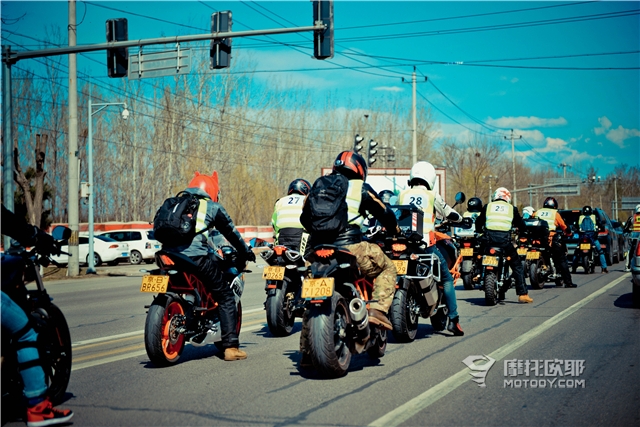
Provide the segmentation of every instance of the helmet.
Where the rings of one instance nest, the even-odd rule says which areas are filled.
[[[395,193],[393,191],[389,190],[383,190],[378,194],[382,202],[388,205],[392,204],[391,203],[391,199],[395,197]]]
[[[558,209],[558,203],[556,199],[552,197],[548,197],[544,200],[543,207],[545,208]]]
[[[480,212],[482,209],[482,200],[477,197],[473,197],[468,200],[467,205],[467,210],[470,212]]]
[[[409,186],[424,185],[430,190],[434,190],[436,182],[436,174],[434,166],[430,163],[425,161],[420,161],[413,165],[410,172]]]
[[[587,206],[589,205],[582,207],[582,213],[584,216],[588,216],[592,215],[593,212],[591,206]]]
[[[211,176],[203,175],[202,176],[197,170],[194,177],[188,185],[188,188],[199,188],[205,191],[210,197],[214,202],[218,202],[219,191],[218,176],[217,171],[214,171]]]
[[[640,204],[636,205],[635,209],[635,213],[640,213]]]
[[[299,178],[293,181],[289,184],[288,193],[286,194],[290,194],[294,193],[302,195],[308,195],[311,188],[311,184],[307,181],[303,179]]]
[[[365,180],[367,176],[367,164],[364,158],[354,151],[342,151],[337,157],[333,166],[333,171],[341,174],[350,179],[358,179]]]
[[[510,203],[511,201],[511,195],[508,189],[507,189],[503,187],[498,187],[494,192],[492,199],[492,201],[501,200],[506,201],[504,202]]]
[[[529,215],[527,216],[529,217],[533,217],[534,213],[535,213],[535,209],[531,206],[528,206],[523,208],[523,214]]]

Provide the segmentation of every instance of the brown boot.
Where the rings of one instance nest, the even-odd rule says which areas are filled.
[[[518,299],[519,303],[532,303],[533,301],[533,299],[526,294],[522,295],[520,295]]]
[[[225,361],[229,361],[242,360],[247,358],[247,353],[243,351],[236,347],[230,347],[225,349],[224,354],[224,359]]]
[[[376,325],[384,329],[392,330],[392,325],[389,320],[386,314],[380,310],[374,309],[369,309],[368,313],[369,319],[369,323]]]

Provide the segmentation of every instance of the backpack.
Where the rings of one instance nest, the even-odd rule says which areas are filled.
[[[580,225],[580,231],[591,232],[591,231],[595,231],[595,225],[592,220],[589,216],[585,216],[582,221]]]
[[[196,232],[196,218],[201,197],[191,193],[182,191],[174,197],[166,199],[156,213],[154,218],[153,225],[155,239],[161,242],[164,246],[171,247],[183,246],[191,243],[196,235],[206,231],[206,228]]]
[[[349,183],[348,179],[342,175],[338,174],[333,174],[318,178],[313,184],[303,208],[301,219],[306,230],[312,234],[322,233],[323,239],[330,240],[337,237],[339,233],[348,227],[348,208],[346,199]]]

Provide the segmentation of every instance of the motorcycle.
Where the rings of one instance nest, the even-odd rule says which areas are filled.
[[[10,274],[3,270],[2,290],[16,303],[21,307],[30,318],[33,327],[38,335],[37,344],[40,360],[45,376],[45,381],[48,387],[46,395],[54,405],[61,404],[69,382],[72,362],[72,353],[70,332],[64,315],[58,306],[52,303],[53,298],[48,295],[40,271],[40,266],[47,267],[50,263],[60,267],[48,254],[39,253],[35,247],[29,250],[21,247],[13,246],[6,253],[15,257],[15,269],[13,259],[4,265],[2,270],[11,268]],[[17,359],[17,343],[12,340],[10,334],[2,333],[2,360],[1,373],[3,417],[5,413],[4,408],[23,407],[23,385]],[[69,239],[71,232],[69,228],[58,226],[52,232],[52,236],[60,248],[60,242]],[[36,289],[27,289],[26,284],[35,281]]]
[[[506,262],[507,258],[502,248],[494,246],[488,245],[480,256],[482,268],[480,279],[481,287],[484,291],[486,305],[493,306],[497,304],[499,300],[503,300],[508,289],[515,285],[515,279],[509,273],[509,268]]]
[[[579,263],[578,265],[583,267],[585,274],[594,273],[596,265],[596,254],[595,248],[588,234],[584,232],[578,232],[579,237],[574,256],[574,261],[577,257]],[[575,262],[571,272],[575,274]]]
[[[552,280],[563,283],[561,277],[557,275],[548,244],[549,238],[549,232],[547,223],[543,220],[536,218],[524,219],[525,227],[521,234],[520,239],[525,238],[527,243],[527,250],[525,256],[525,263],[524,267],[525,275],[529,278],[530,284],[533,289],[543,289],[546,282]]]
[[[274,336],[283,337],[291,334],[296,316],[301,318],[304,310],[304,300],[300,299],[301,285],[301,275],[297,268],[304,267],[305,261],[301,253],[280,245],[276,245],[260,253],[261,257],[270,265],[263,269],[262,278],[266,281],[265,288],[267,296],[265,303],[266,316],[268,328]]]
[[[476,253],[478,249],[478,242],[476,234],[473,228],[469,229],[465,229],[461,227],[454,227],[454,237],[458,243],[460,251],[461,261],[460,273],[463,283],[464,290],[471,290],[475,288],[474,280],[479,274],[478,267],[475,261],[474,253]]]
[[[352,355],[367,352],[370,357],[379,358],[384,356],[387,344],[387,331],[369,323],[367,305],[373,301],[369,299],[373,289],[373,284],[361,274],[354,255],[345,249],[332,245],[321,245],[314,248],[307,258],[311,265],[299,269],[304,278],[301,290],[301,297],[305,302],[305,312],[303,316],[302,339],[307,342],[309,355],[314,368],[326,377],[333,378],[345,375],[349,367]]]
[[[140,270],[151,274],[143,276],[140,292],[156,294],[151,305],[144,307],[148,309],[145,324],[144,335],[145,349],[150,360],[154,365],[165,366],[178,363],[187,341],[196,346],[213,344],[222,351],[218,303],[203,283],[193,272],[194,264],[190,258],[180,254],[160,250],[155,255],[156,263],[160,268],[151,271]],[[238,315],[235,333],[240,333],[242,314],[242,308],[240,299],[244,289],[244,276],[246,264],[239,265],[236,250],[231,246],[223,245],[216,252],[218,264],[223,273],[223,280],[228,283],[234,295]]]

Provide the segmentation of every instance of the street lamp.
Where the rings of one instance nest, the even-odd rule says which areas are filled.
[[[93,163],[92,154],[93,150],[92,123],[92,116],[111,105],[122,105],[124,108],[121,114],[122,120],[127,120],[130,114],[125,103],[93,103],[89,98],[88,107],[88,142],[87,147],[88,169],[88,230],[89,234],[88,263],[87,274],[96,274],[94,254],[94,202],[93,179]],[[102,107],[94,112],[92,111],[93,107]]]

